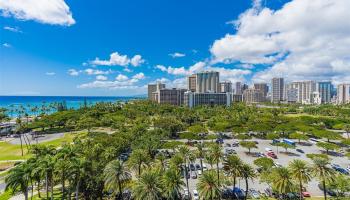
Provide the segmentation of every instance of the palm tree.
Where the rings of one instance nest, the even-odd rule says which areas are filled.
[[[51,186],[51,199],[53,199],[53,175],[55,162],[52,156],[50,155],[46,155],[45,157],[41,158],[39,162],[40,163],[39,169],[40,167],[41,171],[45,177],[45,181],[46,187],[45,185],[46,195],[46,199],[49,199],[49,182]]]
[[[139,149],[135,149],[131,154],[128,163],[129,166],[136,171],[137,171],[138,175],[139,176],[140,176],[142,171],[141,171],[144,166],[148,164],[150,160],[150,156],[143,150]]]
[[[25,200],[28,200],[28,187],[31,180],[31,172],[32,170],[28,164],[24,162],[23,164],[18,165],[10,170],[8,175],[5,179],[6,186],[6,190],[12,189],[12,191],[16,191],[19,188],[22,193],[24,194]]]
[[[188,166],[187,163],[190,150],[189,150],[187,146],[180,146],[178,150],[180,154],[183,158],[185,171],[186,185],[186,186],[189,191],[188,177],[187,174],[188,176],[188,172],[187,170]]]
[[[156,160],[157,160],[160,167],[161,171],[164,171],[166,167],[167,163],[167,160],[164,154],[165,153],[158,153],[156,156]]]
[[[203,172],[203,161],[205,153],[204,148],[204,147],[203,143],[200,143],[196,145],[197,149],[196,153],[197,157],[198,159],[199,157],[201,168],[202,174]]]
[[[72,148],[68,145],[65,145],[59,150],[55,156],[55,172],[59,174],[57,175],[60,177],[62,188],[61,190],[62,194],[62,199],[65,199],[65,183],[67,178],[68,172],[68,167],[70,163],[70,161],[75,154],[75,153]]]
[[[220,197],[220,187],[217,180],[216,173],[214,170],[207,170],[209,171],[205,171],[199,179],[197,186],[200,195],[202,199],[207,199],[212,200],[221,198]]]
[[[242,178],[244,178],[246,186],[245,195],[245,200],[247,199],[249,186],[248,185],[248,181],[249,179],[253,179],[256,175],[254,170],[251,166],[247,164],[243,164],[241,167],[240,173]]]
[[[216,163],[217,177],[218,185],[220,185],[220,173],[219,164],[223,156],[222,149],[222,147],[218,144],[214,144],[212,145],[211,145],[209,149],[209,153],[213,158]]]
[[[297,159],[294,159],[289,165],[289,170],[290,168],[291,175],[294,180],[298,180],[299,184],[300,195],[300,199],[303,199],[302,190],[303,192],[303,183],[307,184],[311,179],[311,176],[310,169],[305,161]]]
[[[241,174],[242,164],[243,164],[241,160],[238,156],[232,155],[231,155],[224,159],[223,165],[224,165],[223,169],[233,178],[233,187],[237,186],[236,185],[236,178],[240,176]]]
[[[123,185],[130,180],[132,176],[125,166],[124,166],[122,162],[118,160],[113,160],[107,164],[104,170],[104,178],[106,189],[111,190],[121,199],[123,199],[122,193],[123,191]]]
[[[293,191],[294,188],[290,171],[289,172],[288,168],[282,167],[278,167],[273,170],[272,175],[273,183],[272,183],[274,187],[278,192],[280,194],[285,194]]]
[[[213,167],[215,160],[214,162],[214,157],[212,155],[208,154],[207,153],[204,157],[204,159],[205,163],[209,164],[211,167],[212,170],[213,168]]]
[[[133,193],[135,200],[161,200],[162,198],[162,184],[160,180],[161,178],[159,172],[155,170],[146,170],[139,176],[133,188]]]
[[[324,199],[327,200],[327,195],[326,182],[332,180],[335,174],[335,171],[331,168],[329,166],[329,161],[326,159],[319,158],[315,158],[314,160],[313,158],[313,165],[311,169],[312,174],[319,179],[322,183],[324,195]]]
[[[75,199],[78,200],[79,198],[79,190],[82,179],[86,173],[85,169],[88,163],[88,161],[86,161],[84,157],[80,158],[77,158],[75,157],[70,161],[68,169],[70,172],[70,179],[73,179],[74,181],[72,185],[75,183]],[[69,191],[68,197],[70,198],[70,193]]]
[[[169,168],[171,169],[166,170],[163,176],[162,183],[162,184],[164,188],[165,198],[171,200],[176,200],[181,199],[181,190],[182,188],[185,184],[181,177],[181,175],[179,171],[173,168]]]

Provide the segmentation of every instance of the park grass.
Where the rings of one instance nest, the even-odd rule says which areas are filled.
[[[21,146],[19,145],[15,145],[8,142],[0,142],[0,161],[15,160],[25,160],[31,157],[31,154],[29,153],[25,144],[23,146],[24,156],[21,155]],[[39,144],[44,145],[52,145],[56,147],[58,147],[65,143],[71,143],[76,136],[81,136],[85,134],[86,133],[65,133],[63,137],[54,140],[41,143]]]

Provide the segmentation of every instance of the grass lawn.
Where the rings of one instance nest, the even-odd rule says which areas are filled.
[[[25,145],[23,145],[24,155],[23,157],[21,154],[21,146],[19,145],[14,145],[7,142],[0,142],[0,161],[13,160],[21,160],[28,159],[31,155],[32,154],[28,154],[28,151]],[[65,133],[63,137],[61,138],[46,142],[41,143],[39,144],[46,145],[52,145],[57,147],[61,145],[66,142],[68,143],[72,142],[74,137],[80,135],[78,136],[85,134],[83,133],[74,134],[70,133]]]

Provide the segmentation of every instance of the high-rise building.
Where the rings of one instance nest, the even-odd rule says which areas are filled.
[[[322,104],[327,103],[331,103],[331,101],[332,95],[331,97],[332,89],[332,83],[328,81],[326,82],[318,82],[316,85],[316,91],[319,92],[321,100],[321,102]]]
[[[350,84],[339,84],[337,87],[337,104],[345,104],[350,103]]]
[[[226,81],[224,82],[220,82],[220,92],[223,93],[230,92],[231,94],[233,90],[232,89],[232,83],[230,81]]]
[[[296,82],[292,82],[290,85],[291,88],[297,89],[297,103],[308,104],[314,104],[313,93],[316,92],[316,82],[314,81],[300,81]]]
[[[205,71],[207,72],[201,72],[196,74],[196,92],[201,93],[207,93],[209,92],[214,93],[218,93],[219,91],[219,72],[209,71]]]
[[[266,83],[254,83],[254,89],[259,90],[262,92],[263,92],[264,97],[267,97],[268,91],[268,87]]]
[[[158,90],[165,88],[165,84],[163,84],[159,82],[155,84],[148,84],[148,99],[150,100],[154,100],[153,96],[152,98],[152,93],[157,91]]]
[[[195,93],[190,91],[186,91],[184,95],[184,105],[189,107],[192,108],[196,106],[203,105],[212,106],[217,105],[221,105],[230,106],[232,102],[232,93]]]
[[[238,95],[242,95],[242,87],[241,82],[236,82],[235,85],[235,94]]]
[[[265,101],[265,97],[263,92],[261,90],[253,89],[246,89],[243,93],[243,101],[248,104],[264,102]]]
[[[242,95],[244,91],[250,87],[246,84],[244,84],[241,86],[241,89]]]
[[[286,84],[285,87],[284,91],[285,95],[284,96],[284,100],[289,103],[297,103],[298,101],[298,93],[299,89],[295,88],[293,84],[292,83],[290,84]]]
[[[232,97],[232,102],[242,102],[243,100],[243,95],[239,95],[233,94]]]
[[[196,87],[197,77],[194,73],[193,75],[189,76],[187,80],[188,82],[188,87],[187,89],[193,92],[196,92]]]
[[[161,89],[153,93],[156,101],[161,104],[165,104],[178,105],[178,106],[183,105],[184,101],[184,93],[188,90],[184,89],[179,89],[175,88],[171,89],[167,89],[163,88],[165,89]]]
[[[272,85],[271,83],[272,88],[271,101],[273,103],[279,103],[283,101],[284,99],[284,79],[282,78],[273,78],[272,81]]]

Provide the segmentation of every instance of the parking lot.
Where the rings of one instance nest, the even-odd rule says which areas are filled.
[[[287,166],[289,162],[295,159],[299,159],[304,160],[311,164],[312,164],[312,160],[306,157],[306,154],[318,154],[322,153],[321,149],[314,144],[310,144],[309,146],[302,146],[297,144],[296,147],[298,149],[302,149],[305,153],[300,153],[295,150],[297,149],[288,149],[288,154],[284,153],[285,149],[278,147],[278,152],[276,146],[271,146],[271,140],[254,139],[250,141],[258,141],[257,149],[252,149],[251,152],[258,152],[265,153],[265,148],[271,148],[277,156],[277,159],[272,159],[277,163],[283,166]],[[240,146],[236,147],[227,147],[226,145],[227,143],[232,144],[238,140],[232,139],[225,139],[223,145],[223,153],[228,149],[234,149],[239,157],[246,163],[250,164],[255,167],[257,167],[252,163],[258,157],[253,157],[252,155],[248,155],[245,153],[249,150]],[[311,196],[322,196],[323,192],[319,189],[318,185],[319,181],[314,178],[306,187],[307,191],[311,193]],[[342,157],[330,156],[332,164],[337,164],[344,168],[350,165],[350,161],[346,157]],[[249,188],[253,188],[261,192],[265,192],[263,190],[269,186],[265,183],[260,183],[259,177],[253,181],[249,181]],[[200,176],[197,173],[198,177],[194,179],[191,177],[189,180],[189,187],[191,194],[193,190],[196,190],[196,185]],[[237,180],[237,186],[245,190],[245,184],[243,180]],[[210,165],[206,164],[207,168],[210,168]],[[198,159],[195,163],[200,163]],[[219,166],[222,167],[222,164]]]

